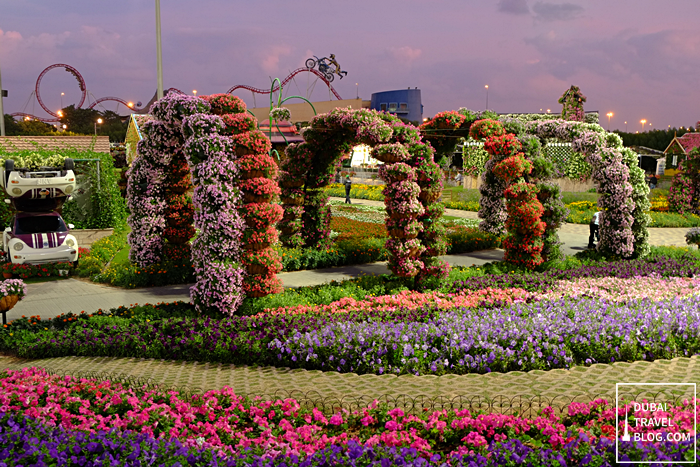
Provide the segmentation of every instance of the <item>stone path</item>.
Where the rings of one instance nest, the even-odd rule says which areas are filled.
[[[459,375],[429,376],[359,375],[285,368],[237,366],[225,364],[171,361],[131,358],[98,358],[70,357],[30,360],[0,357],[0,368],[18,369],[22,367],[35,366],[63,374],[84,375],[88,373],[147,379],[163,387],[198,392],[230,386],[239,394],[273,397],[287,396],[314,401],[331,398],[342,399],[357,397],[370,401],[376,398],[407,396],[414,399],[422,396],[433,398],[440,396],[452,399],[456,397],[511,400],[540,398],[545,405],[553,402],[564,405],[573,400],[590,400],[600,397],[614,400],[616,383],[700,383],[700,358],[696,357],[649,362],[602,364],[562,370]],[[660,394],[665,398],[693,397],[693,386],[632,388],[627,392],[652,399]]]

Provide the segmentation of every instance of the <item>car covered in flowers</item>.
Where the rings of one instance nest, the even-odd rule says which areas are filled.
[[[31,169],[15,169],[13,160],[5,160],[0,183],[11,198],[5,201],[12,204],[17,213],[3,233],[3,252],[13,264],[42,264],[60,262],[71,262],[77,265],[79,248],[76,237],[69,232],[74,226],[65,223],[60,214],[63,204],[76,189],[76,177],[73,171],[73,159],[66,158],[62,167],[42,167]]]

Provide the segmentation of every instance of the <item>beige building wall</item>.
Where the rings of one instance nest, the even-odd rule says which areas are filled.
[[[315,109],[317,114],[324,114],[336,108],[345,108],[349,107],[353,109],[370,108],[371,101],[359,99],[346,99],[342,100],[321,101],[312,103]],[[312,107],[307,103],[296,98],[295,100],[286,102],[282,106],[291,110],[291,122],[308,122],[315,116]],[[258,108],[250,108],[250,110],[260,122],[269,119],[269,107],[262,107]]]

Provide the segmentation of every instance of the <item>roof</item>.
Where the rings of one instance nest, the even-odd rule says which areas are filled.
[[[265,120],[259,123],[259,130],[265,134],[270,139],[273,144],[292,143],[305,141],[299,133],[295,125],[287,121],[280,121],[272,128],[272,132],[270,134],[270,124],[269,120]]]
[[[92,151],[100,153],[110,153],[110,149],[109,136],[6,136],[0,138],[0,150],[11,152],[26,150],[46,149],[59,152],[63,149],[71,149],[87,151]]]
[[[125,139],[125,143],[127,155],[127,161],[129,165],[136,157],[138,143],[143,137],[141,130],[146,122],[154,118],[151,114],[132,114],[129,119],[129,122]]]

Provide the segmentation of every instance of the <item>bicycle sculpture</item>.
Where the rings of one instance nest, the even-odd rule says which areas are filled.
[[[328,82],[333,82],[335,74],[339,75],[341,80],[349,72],[342,71],[333,53],[328,57],[317,58],[314,54],[313,58],[307,59],[305,63],[306,67],[312,69],[318,65],[318,70],[324,75]]]

